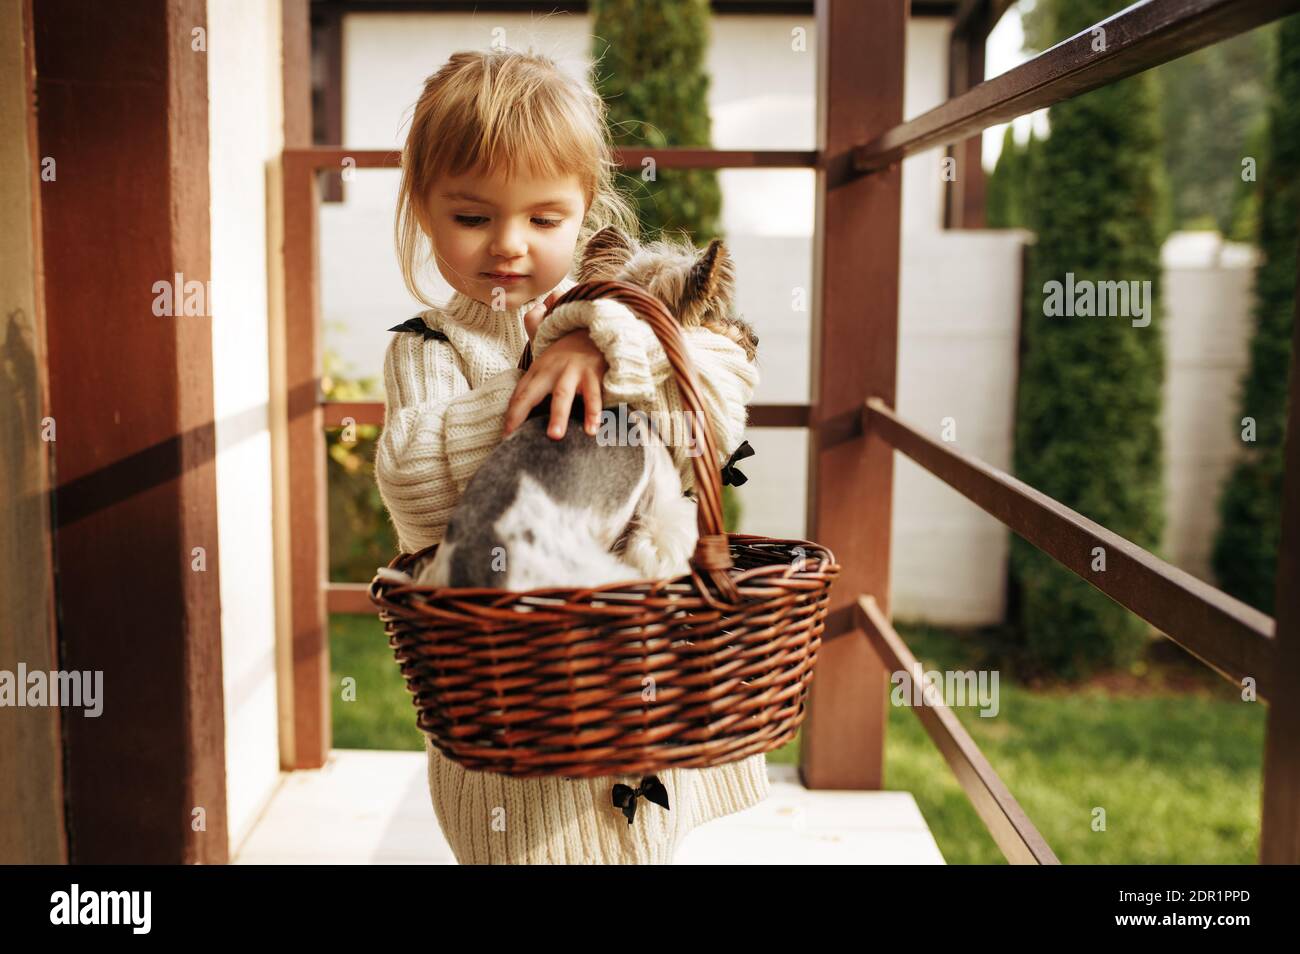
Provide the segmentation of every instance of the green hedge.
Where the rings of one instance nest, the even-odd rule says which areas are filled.
[[[1025,145],[1018,144],[1014,138],[1012,125],[1008,124],[1004,133],[1002,148],[994,168],[987,178],[985,202],[986,206],[986,223],[988,228],[1026,228],[1030,226],[1033,192],[1030,187],[1035,180],[1035,170],[1042,144],[1035,136],[1032,127]]]
[[[1243,455],[1225,485],[1220,502],[1220,526],[1211,558],[1218,583],[1226,591],[1264,611],[1272,613],[1281,520],[1284,440],[1291,341],[1295,304],[1298,229],[1300,218],[1300,15],[1283,20],[1278,31],[1274,87],[1270,97],[1267,155],[1258,157],[1258,243],[1263,259],[1255,277],[1254,330],[1247,373],[1241,386],[1239,411],[1231,425],[1240,435],[1244,418],[1254,418],[1255,440],[1244,444]]]
[[[1020,210],[1020,175],[1022,148],[1015,141],[1012,125],[1008,124],[1005,130],[1000,154],[993,170],[986,179],[985,206],[986,223],[989,228],[1006,228],[1023,226],[1025,222]]]
[[[711,17],[708,0],[667,0],[649,5],[641,0],[596,0],[591,5],[593,17],[593,58],[596,64],[595,87],[606,103],[611,134],[616,145],[626,147],[708,147],[712,146],[708,92],[711,79],[705,69]],[[653,180],[644,179],[642,168],[618,175],[619,186],[635,200],[643,233],[653,239],[662,230],[686,230],[698,245],[720,235],[721,193],[715,170],[655,169]]]

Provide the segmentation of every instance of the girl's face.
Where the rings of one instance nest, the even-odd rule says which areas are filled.
[[[429,232],[439,270],[447,282],[457,291],[499,310],[514,310],[540,297],[558,285],[570,269],[586,207],[578,177],[507,180],[500,175],[490,178],[469,175],[437,179],[428,198]]]

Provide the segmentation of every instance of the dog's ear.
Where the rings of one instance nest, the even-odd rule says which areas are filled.
[[[578,281],[583,282],[612,276],[624,266],[633,254],[633,243],[623,231],[616,226],[607,226],[594,234],[588,241],[582,253],[582,260],[578,270]]]
[[[734,267],[728,251],[721,239],[713,238],[692,267],[685,294],[686,304],[696,304],[707,301],[721,299],[730,300],[734,289]]]

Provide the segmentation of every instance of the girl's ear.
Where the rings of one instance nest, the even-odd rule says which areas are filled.
[[[633,243],[617,226],[607,226],[594,234],[588,241],[583,251],[578,273],[578,282],[589,281],[599,277],[606,277],[618,271],[633,255]]]

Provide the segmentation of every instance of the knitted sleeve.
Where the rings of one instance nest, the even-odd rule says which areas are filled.
[[[569,302],[549,312],[537,330],[532,345],[534,357],[540,356],[554,341],[578,328],[585,328],[610,365],[602,383],[602,404],[607,407],[621,403],[648,413],[671,452],[687,491],[694,487],[692,458],[699,454],[698,425],[686,415],[667,356],[652,328],[624,305],[609,299]],[[682,328],[684,348],[696,375],[707,424],[712,428],[719,454],[720,467],[744,438],[748,405],[758,384],[758,371],[738,343],[709,329]]]
[[[408,333],[398,333],[389,343],[384,362],[385,396],[385,423],[376,448],[375,475],[380,493],[396,531],[400,549],[407,554],[441,541],[452,511],[472,474],[501,439],[505,411],[520,373],[516,368],[500,372],[471,389],[450,342]]]

